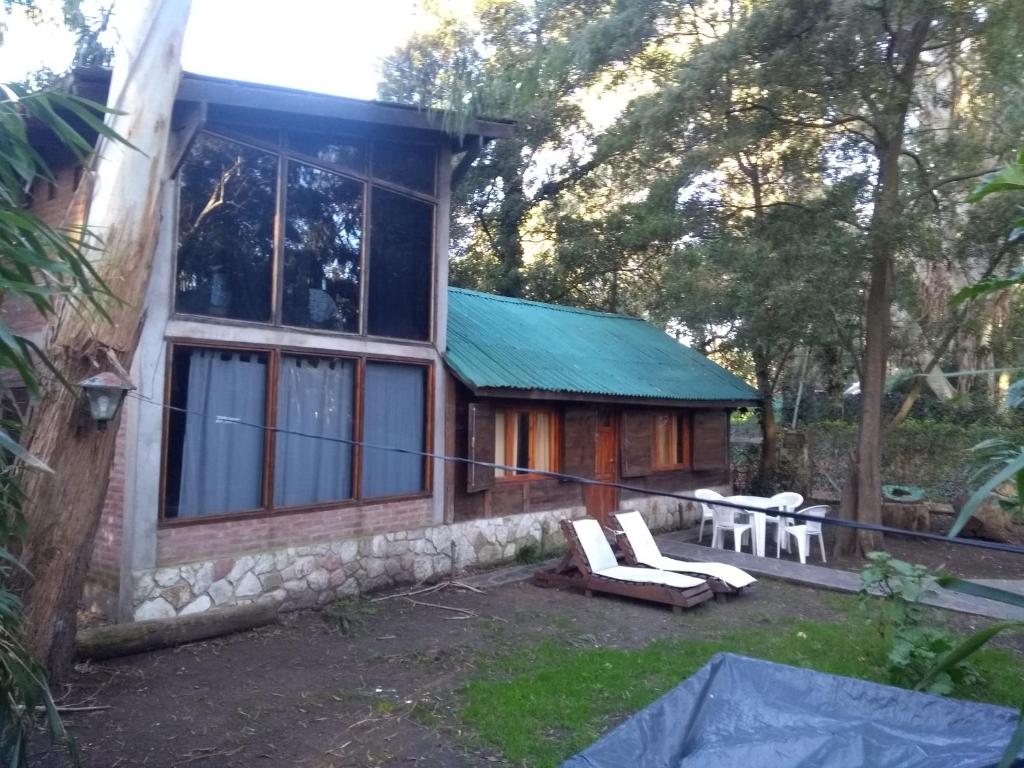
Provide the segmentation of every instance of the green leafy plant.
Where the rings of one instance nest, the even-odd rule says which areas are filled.
[[[531,542],[524,545],[517,550],[515,558],[516,562],[525,565],[535,564],[543,561],[544,557],[540,544]]]
[[[44,130],[83,163],[94,148],[85,132],[120,140],[104,123],[105,108],[69,94],[54,92],[29,92],[21,86],[0,85],[0,286],[4,300],[16,297],[28,302],[42,318],[58,313],[58,299],[76,309],[88,308],[106,318],[105,302],[115,299],[94,270],[90,258],[93,247],[83,228],[54,228],[34,215],[28,206],[28,194],[37,180],[55,181],[30,137],[33,130]],[[43,712],[52,741],[64,745],[75,765],[79,764],[77,749],[62,723],[47,683],[46,671],[32,657],[24,643],[22,603],[8,586],[20,565],[12,552],[26,535],[20,480],[22,471],[52,471],[23,448],[18,439],[18,424],[17,420],[0,422],[0,765],[22,768],[28,765],[27,742],[39,710]],[[0,317],[0,371],[17,380],[32,399],[43,394],[41,370],[45,369],[62,385],[69,386],[31,338],[16,333]],[[5,405],[14,400],[4,391]]]
[[[949,694],[958,686],[971,684],[979,679],[975,671],[963,658],[938,670],[938,662],[949,655],[957,646],[956,637],[945,628],[925,625],[923,599],[935,593],[936,580],[924,567],[899,560],[884,552],[873,552],[868,555],[869,563],[861,573],[862,607],[873,619],[881,636],[888,643],[887,670],[890,683],[903,687],[917,687],[919,682],[928,678],[923,690],[936,694]]]
[[[1014,495],[1003,495],[999,503],[1019,511],[1021,507],[1020,490],[1024,481],[1024,446],[986,441],[973,448],[989,458],[983,466],[988,479],[977,488],[962,508],[950,531],[950,536],[956,536],[979,506],[1004,483],[1010,483],[1018,489]],[[985,178],[982,183],[968,198],[968,202],[977,202],[994,193],[1024,192],[1024,149],[1014,161],[996,173]],[[989,277],[961,290],[953,298],[953,305],[1024,284],[1024,268],[1016,268],[1003,277]],[[1024,380],[1017,380],[1007,391],[1007,406],[1017,408],[1024,404]],[[1009,245],[1016,244],[1024,238],[1024,217],[1015,220],[1007,239]]]
[[[357,630],[359,625],[366,617],[374,614],[376,610],[374,604],[355,598],[337,600],[327,605],[323,610],[321,614],[325,622],[339,630],[345,636],[352,636]]]
[[[991,625],[972,634],[938,658],[914,686],[918,690],[931,690],[932,685],[977,653],[991,640],[1004,631],[1024,631],[1024,622],[1004,622]],[[947,589],[984,598],[1024,609],[1024,595],[961,579],[947,574],[937,577],[937,583]],[[1010,768],[1024,749],[1024,706],[1022,706],[1020,719],[997,768]]]
[[[972,482],[978,482],[998,475],[1007,467],[1019,466],[1018,458],[1024,450],[1020,445],[1008,440],[997,438],[991,438],[971,447],[973,471],[971,477]],[[1001,507],[1010,514],[1019,517],[1024,516],[1024,500],[1021,496],[1021,490],[1024,486],[1024,464],[1012,474],[1007,482],[1003,483],[1002,488],[1010,488],[1009,492],[1004,491],[997,485],[992,492]]]

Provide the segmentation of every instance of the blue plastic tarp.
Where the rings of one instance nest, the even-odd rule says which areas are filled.
[[[730,654],[718,654],[697,673],[566,762],[561,768],[856,768],[996,768],[1020,716],[1013,709],[928,695],[888,686]]]

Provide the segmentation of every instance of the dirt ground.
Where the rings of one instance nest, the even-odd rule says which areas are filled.
[[[752,593],[675,615],[662,607],[603,596],[588,599],[576,592],[539,588],[527,583],[508,585],[483,594],[448,589],[423,597],[422,601],[463,608],[473,615],[410,603],[405,597],[355,604],[346,615],[352,626],[348,635],[317,611],[285,614],[283,624],[216,640],[99,664],[80,665],[60,702],[67,707],[95,708],[66,714],[67,725],[78,740],[87,768],[300,766],[310,768],[424,765],[439,768],[504,765],[501,756],[476,747],[460,731],[455,712],[459,691],[486,658],[525,643],[555,638],[576,646],[636,647],[666,636],[707,637],[736,628],[800,618],[831,619],[841,615],[835,595],[763,579]],[[63,756],[38,738],[32,765],[53,768],[67,764]]]
[[[425,765],[440,768],[505,765],[500,755],[481,748],[461,732],[456,712],[461,688],[487,659],[525,644],[553,638],[578,647],[638,647],[660,637],[708,638],[734,629],[788,622],[797,617],[832,621],[843,617],[842,596],[763,578],[750,593],[674,615],[663,607],[603,596],[587,599],[577,592],[540,588],[524,582],[493,589],[483,594],[449,588],[414,599],[465,610],[467,614],[414,603],[401,596],[352,603],[335,615],[310,611],[286,614],[279,625],[221,639],[99,664],[78,665],[70,687],[60,695],[68,726],[78,740],[86,768],[298,766],[316,768]],[[889,536],[885,547],[896,557],[965,576],[1024,579],[1024,556]],[[47,768],[66,765],[66,758],[39,737],[32,764]],[[976,617],[949,613],[949,624],[966,632],[985,622]],[[862,561],[845,560],[831,565],[858,571]],[[1010,641],[1010,646],[1024,651],[1024,643]]]

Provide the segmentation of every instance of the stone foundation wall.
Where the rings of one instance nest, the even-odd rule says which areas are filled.
[[[301,546],[294,546],[242,556],[196,561],[133,573],[135,620],[171,617],[256,601],[274,601],[286,610],[324,605],[340,597],[351,596],[388,586],[440,578],[471,566],[489,566],[513,560],[521,549],[530,545],[547,557],[565,548],[558,524],[564,518],[576,519],[585,515],[584,507],[477,520],[380,534],[358,538]],[[699,521],[699,513],[692,503],[656,497],[646,497],[623,502],[623,509],[639,509],[653,530],[672,529]]]
[[[186,563],[134,573],[134,619],[164,618],[259,600],[276,601],[286,610],[326,604],[337,598],[359,594],[387,586],[439,578],[470,566],[485,566],[513,560],[520,548],[531,545],[548,554],[564,546],[557,523],[565,517],[576,518],[586,513],[580,508],[479,520],[374,535],[361,538],[285,548],[250,555]]]

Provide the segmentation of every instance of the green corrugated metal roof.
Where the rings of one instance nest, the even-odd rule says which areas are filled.
[[[474,389],[487,388],[593,394],[609,396],[682,400],[744,402],[756,400],[755,390],[733,374],[644,321],[634,318],[450,288],[446,360],[456,375]]]

